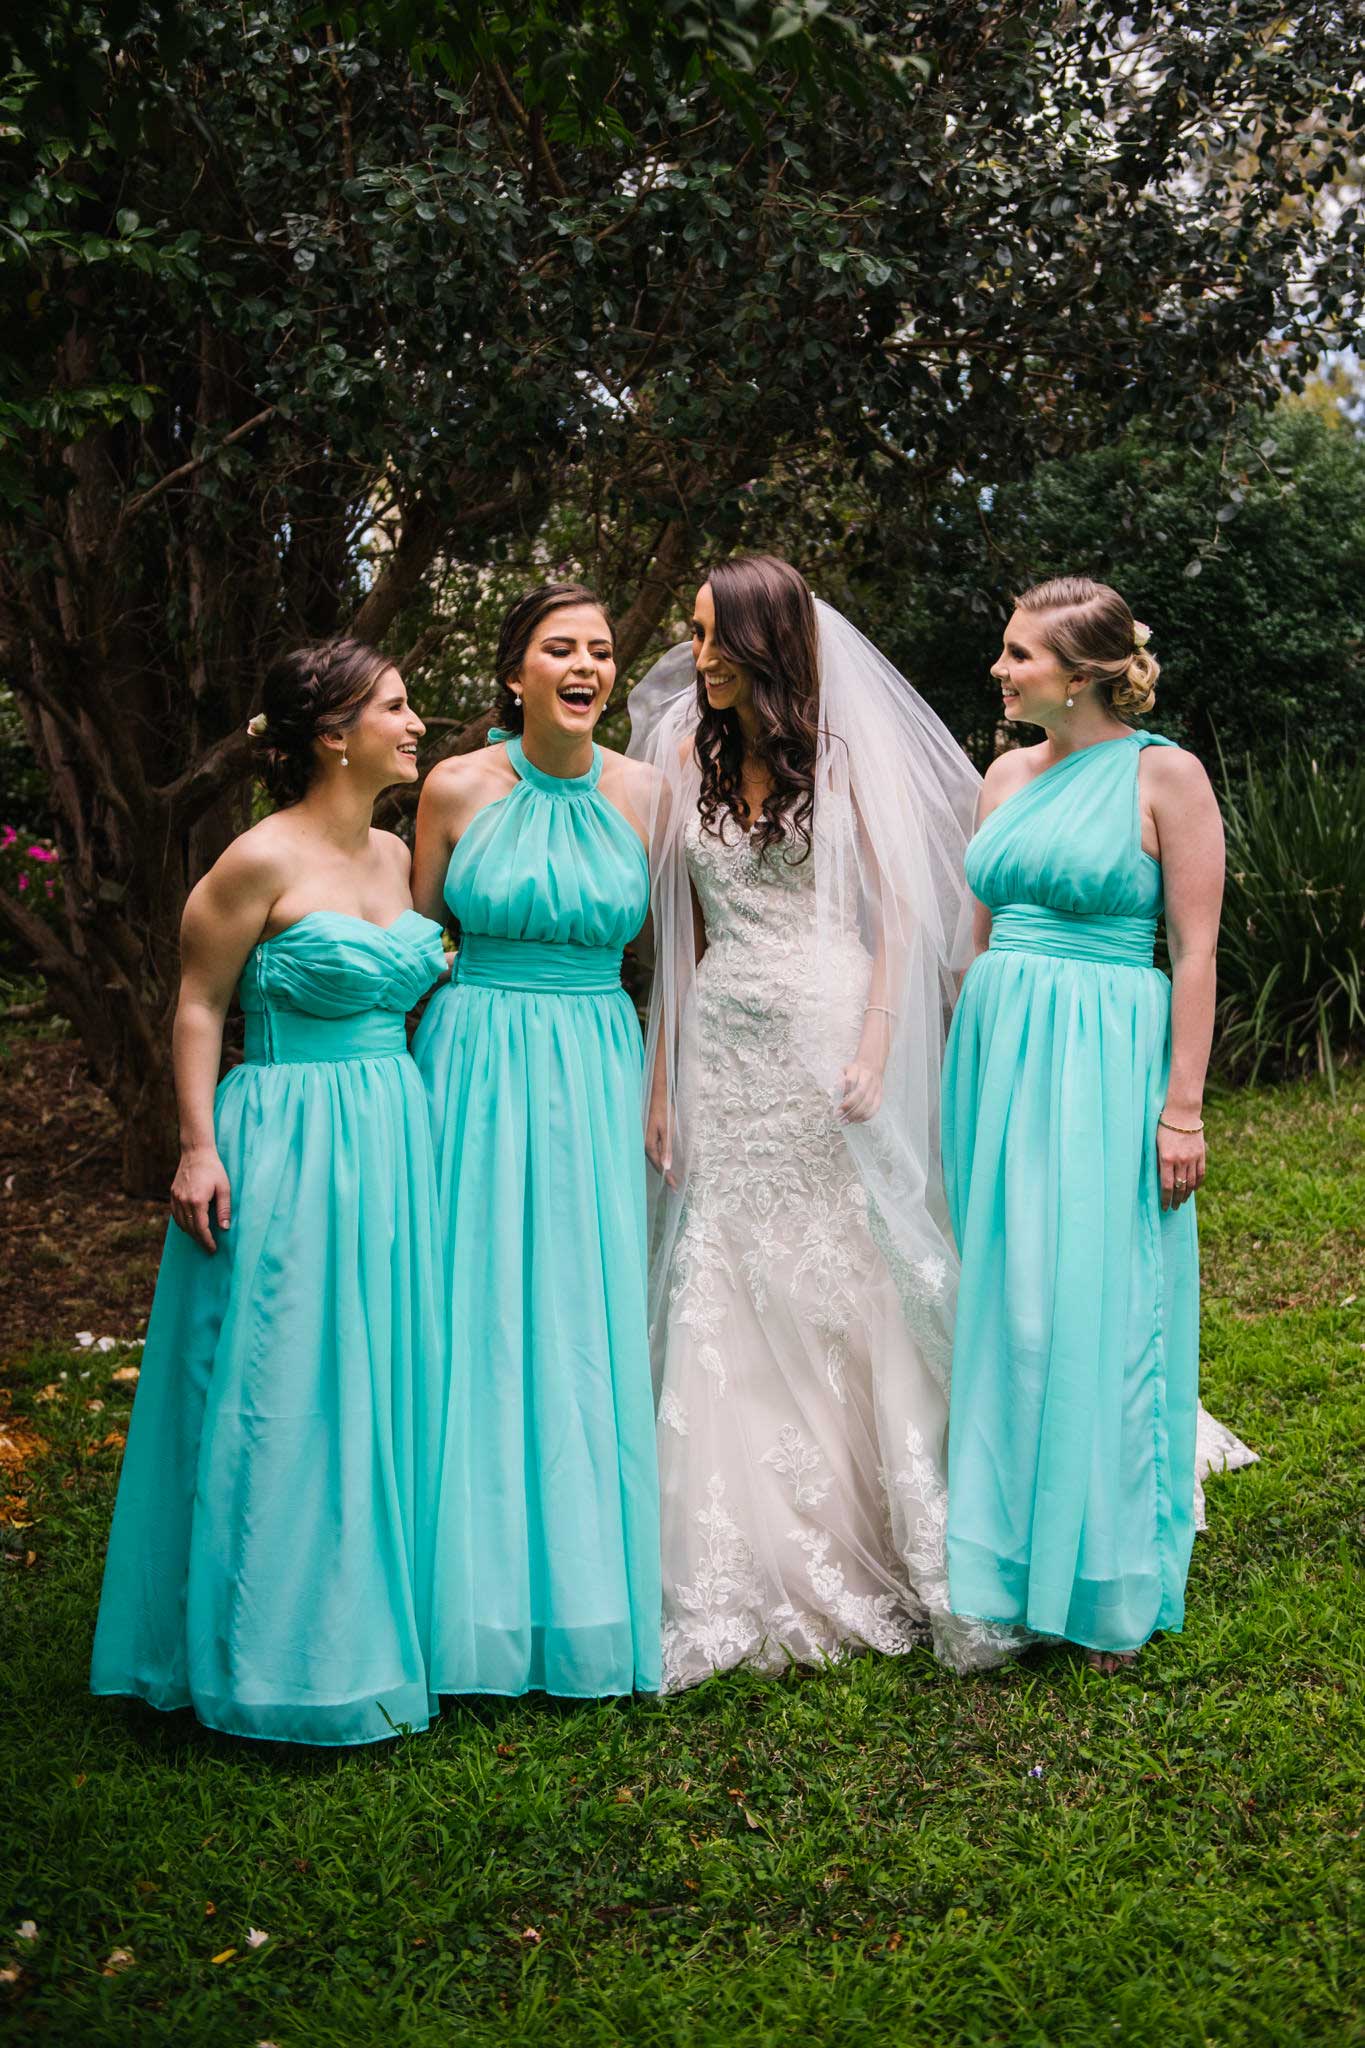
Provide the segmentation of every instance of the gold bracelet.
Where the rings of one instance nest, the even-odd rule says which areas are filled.
[[[1159,1116],[1158,1121],[1160,1126],[1183,1135],[1193,1135],[1202,1134],[1205,1127],[1203,1121],[1192,1127],[1182,1127],[1169,1122],[1164,1116]]]

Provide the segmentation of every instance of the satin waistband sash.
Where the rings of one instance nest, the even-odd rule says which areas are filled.
[[[407,1053],[404,1014],[380,1009],[341,1017],[322,1017],[289,1010],[246,1011],[245,1061],[266,1064],[346,1061],[388,1057]]]
[[[463,935],[455,960],[454,978],[459,984],[535,992],[598,993],[621,990],[621,948],[597,947],[571,943],[503,939],[477,934]]]
[[[1011,904],[992,912],[991,949],[1109,963],[1151,966],[1156,928],[1155,916],[1135,915],[1106,916],[1065,912],[1036,904]]]

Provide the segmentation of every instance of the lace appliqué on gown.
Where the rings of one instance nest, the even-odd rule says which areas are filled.
[[[962,1668],[999,1661],[1018,1640],[947,1614],[943,1454],[946,1408],[938,1373],[915,1334],[914,1302],[941,1296],[946,1272],[891,1273],[836,1111],[841,1072],[857,1044],[872,961],[854,929],[817,963],[813,862],[759,854],[731,823],[723,839],[689,822],[686,857],[707,928],[678,1099],[690,1170],[668,1281],[659,1434],[664,1516],[665,1686],[673,1690],[743,1661],[769,1671],[871,1647],[900,1654],[933,1636],[940,1655]]]

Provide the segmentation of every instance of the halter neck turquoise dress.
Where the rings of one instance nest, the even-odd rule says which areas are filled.
[[[162,1710],[191,1706],[206,1725],[235,1735],[328,1746],[370,1742],[426,1726],[437,1704],[428,1676],[434,1514],[445,1406],[443,1275],[434,1228],[435,1182],[425,1099],[406,1045],[405,1015],[445,969],[439,926],[409,910],[386,929],[349,915],[316,911],[254,948],[238,989],[246,1024],[245,1060],[221,1081],[214,1106],[217,1142],[232,1191],[232,1221],[212,1255],[171,1224],[156,1288],[111,1532],[91,1670],[94,1692],[136,1696]]]
[[[1198,1267],[1194,1203],[1162,1212],[1155,1137],[1169,1070],[1171,983],[1151,964],[1162,895],[1161,865],[1142,850],[1137,768],[1144,747],[1171,743],[1137,732],[1085,748],[1042,773],[989,814],[966,855],[969,885],[993,915],[990,947],[969,969],[950,1036],[943,1087],[946,1184],[962,1261],[951,1392],[948,1550],[953,1609],[1114,1653],[1136,1649],[1157,1629],[1180,1629],[1192,1539],[1198,1367]]]
[[[452,1401],[437,1528],[434,1680],[441,1692],[598,1697],[659,1689],[661,1618],[658,1488],[646,1314],[645,1182],[641,1130],[642,1036],[621,981],[622,948],[640,930],[648,905],[648,860],[636,830],[600,792],[601,750],[586,775],[562,780],[536,769],[515,736],[504,737],[517,787],[476,814],[452,853],[444,895],[461,935],[452,984],[432,998],[413,1049],[430,1097],[450,1305]]]

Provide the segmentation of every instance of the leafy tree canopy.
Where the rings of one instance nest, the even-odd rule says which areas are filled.
[[[260,666],[283,641],[348,624],[403,651],[420,619],[424,657],[441,638],[429,597],[446,564],[483,562],[524,547],[566,501],[589,509],[588,563],[620,610],[625,664],[642,654],[700,559],[750,528],[760,489],[835,450],[842,473],[894,523],[957,478],[993,484],[1158,411],[1173,435],[1222,436],[1240,406],[1296,385],[1357,316],[1364,222],[1342,195],[1365,125],[1355,8],[1247,0],[1209,20],[1178,4],[959,0],[843,9],[697,0],[475,10],[423,0],[342,9],[263,0],[229,12],[191,0],[64,1],[12,24],[0,115],[0,507],[0,657],[50,788],[66,865],[64,938],[0,895],[0,920],[49,976],[138,1130],[167,1129],[164,1046],[183,893],[241,816],[244,724]]]

